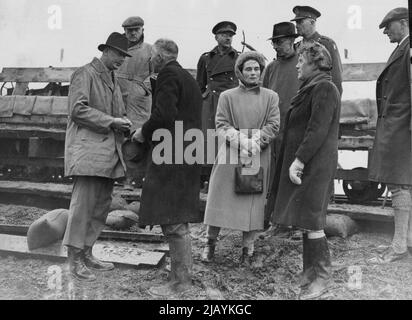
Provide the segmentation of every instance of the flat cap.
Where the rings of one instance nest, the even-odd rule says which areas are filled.
[[[226,32],[230,32],[234,34],[232,35],[236,34],[237,27],[235,23],[228,21],[222,21],[215,25],[212,30],[212,33],[215,34]]]
[[[132,16],[134,17],[130,17],[125,20],[122,25],[123,28],[136,28],[144,25],[144,21],[141,17],[137,16]]]
[[[295,14],[295,18],[290,21],[295,21],[307,18],[310,18],[315,20],[322,15],[321,14],[318,10],[317,10],[312,7],[308,6],[295,6],[292,10]]]
[[[403,19],[408,19],[409,14],[408,13],[408,9],[404,7],[399,7],[389,11],[382,21],[379,26],[380,29],[385,28],[390,22]]]

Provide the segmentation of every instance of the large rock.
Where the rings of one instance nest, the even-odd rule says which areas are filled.
[[[47,213],[37,220],[32,223],[29,228],[27,235],[27,242],[29,250],[33,250],[38,248],[47,246],[63,238],[65,232],[69,214],[69,210],[65,209],[57,209]]]
[[[139,214],[140,206],[140,202],[136,201],[135,201],[133,202],[132,202],[126,206],[126,209],[131,211],[137,214],[137,215]]]
[[[127,210],[127,208],[128,204],[126,200],[120,196],[114,196],[113,195],[112,200],[110,207],[110,211],[121,210]]]
[[[358,232],[359,228],[357,224],[354,220],[349,217],[345,215],[333,214],[328,214],[326,217],[326,221],[325,234],[328,236],[339,236],[345,238],[354,234]]]
[[[138,223],[139,219],[138,215],[132,211],[128,210],[116,210],[109,213],[106,220],[106,225],[114,229],[119,230],[130,228],[134,224]]]

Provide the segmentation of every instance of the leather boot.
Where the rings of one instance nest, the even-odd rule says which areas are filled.
[[[83,250],[71,246],[67,246],[68,253],[68,257],[69,271],[72,276],[78,280],[82,281],[86,281],[90,282],[96,280],[96,276],[90,271],[84,263],[83,258]]]
[[[109,271],[114,269],[114,265],[111,263],[102,261],[93,256],[92,251],[92,247],[90,247],[86,246],[84,250],[84,262],[87,267],[94,270],[99,271]]]
[[[303,271],[300,273],[299,278],[300,287],[303,288],[307,287],[314,279],[315,278],[314,267],[313,269],[310,253],[309,245],[308,243],[309,241],[307,233],[303,233],[302,237],[303,243]]]
[[[314,271],[315,278],[312,282],[301,290],[300,299],[303,300],[314,299],[319,297],[326,293],[330,287],[331,283],[330,269],[331,267],[330,254],[328,246],[326,237],[318,239],[308,239],[309,251],[310,257]]]
[[[210,262],[213,260],[215,252],[216,243],[216,239],[209,239],[208,238],[207,243],[202,253],[201,257],[201,261],[204,262]]]
[[[152,287],[149,289],[149,293],[154,296],[167,297],[178,294],[181,294],[193,289],[191,273],[192,267],[192,258],[190,234],[182,236],[175,236],[169,237],[169,250],[171,261],[170,281],[164,285],[156,287]]]
[[[241,264],[248,267],[251,267],[254,262],[254,252],[250,253],[249,248],[245,247],[242,248],[242,253],[240,261]]]

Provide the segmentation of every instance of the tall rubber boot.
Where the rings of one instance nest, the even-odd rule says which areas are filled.
[[[310,258],[312,262],[312,266],[314,269],[315,277],[313,281],[307,286],[302,289],[300,296],[300,300],[305,300],[318,298],[328,291],[331,285],[331,277],[330,273],[331,265],[330,254],[328,246],[326,237],[316,239],[308,239],[309,251]]]
[[[84,262],[87,267],[94,270],[99,271],[109,271],[114,269],[114,267],[113,263],[105,262],[102,261],[93,256],[92,251],[92,247],[87,247],[86,245],[84,252]]]
[[[303,288],[307,287],[314,279],[315,277],[315,272],[313,267],[312,264],[310,253],[309,245],[309,241],[307,233],[303,233],[302,237],[303,247],[303,270],[301,274],[300,272],[299,279],[300,287]]]
[[[170,280],[167,284],[149,289],[149,293],[155,296],[166,297],[186,292],[192,288],[192,279],[191,275],[192,267],[192,257],[190,233],[181,237],[173,236],[169,237],[169,252],[171,260],[171,265]]]
[[[208,238],[207,243],[202,253],[201,257],[201,261],[204,262],[210,262],[213,260],[215,252],[216,242],[217,242],[216,239],[209,239]]]
[[[96,280],[96,276],[90,271],[84,263],[83,258],[83,250],[71,246],[67,246],[68,254],[68,259],[69,271],[72,277],[73,276],[77,280],[90,282]]]

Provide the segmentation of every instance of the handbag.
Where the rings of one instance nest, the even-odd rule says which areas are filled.
[[[240,156],[238,156],[238,164],[235,168],[235,193],[240,194],[258,194],[263,193],[263,176],[264,172],[263,167],[259,167],[256,173],[256,167],[246,166],[241,164],[240,160]]]

